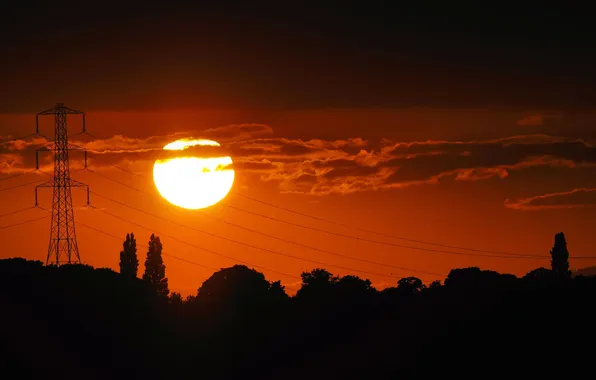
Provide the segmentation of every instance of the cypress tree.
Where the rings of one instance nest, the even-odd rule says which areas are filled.
[[[571,272],[569,269],[569,253],[567,247],[566,240],[564,234],[561,232],[555,235],[555,240],[554,245],[551,251],[551,268],[554,275],[558,278],[571,278]]]
[[[161,296],[167,297],[169,293],[168,280],[165,273],[166,268],[162,258],[162,244],[159,237],[152,234],[149,241],[149,245],[147,255],[145,262],[145,271],[143,276],[143,280],[147,281],[157,294]]]
[[[120,271],[121,275],[127,278],[135,278],[137,277],[139,262],[137,256],[136,240],[133,233],[131,233],[126,235],[126,239],[123,244],[123,249],[120,253]]]

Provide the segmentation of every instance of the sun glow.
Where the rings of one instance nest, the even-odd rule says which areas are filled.
[[[154,182],[160,195],[174,205],[188,209],[199,209],[208,207],[222,200],[231,190],[234,180],[235,172],[229,167],[233,163],[230,156],[214,157],[206,157],[184,156],[155,160],[153,171]],[[217,147],[221,145],[214,141],[201,139],[191,140],[181,139],[165,145],[163,150],[184,150],[196,145]]]

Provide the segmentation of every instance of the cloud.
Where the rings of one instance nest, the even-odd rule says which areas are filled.
[[[541,113],[531,113],[526,115],[515,123],[519,126],[542,126],[547,119],[560,119],[561,117],[560,115],[554,114],[549,115]]]
[[[550,209],[559,209],[583,207],[596,204],[596,188],[578,188],[568,191],[548,194],[512,200],[508,199],[505,202],[505,206],[511,209],[527,211],[532,211]]]
[[[495,139],[464,141],[448,141],[434,140],[402,142],[383,139],[375,143],[358,137],[334,140],[312,139],[297,139],[278,137],[254,137],[253,134],[268,134],[272,131],[270,127],[260,124],[237,124],[210,129],[211,133],[229,136],[229,140],[221,140],[222,147],[198,147],[180,152],[164,152],[162,147],[173,140],[184,137],[201,136],[200,133],[189,132],[140,138],[120,135],[89,141],[73,141],[73,143],[88,149],[90,165],[97,170],[117,165],[136,172],[142,172],[157,159],[165,154],[211,156],[230,155],[234,161],[233,167],[245,178],[274,185],[282,192],[318,195],[338,194],[406,188],[414,186],[435,185],[451,181],[471,181],[506,180],[512,171],[520,171],[535,167],[574,168],[596,165],[596,147],[587,141],[543,134],[514,135]],[[23,141],[9,141],[0,146],[0,173],[23,171],[35,166],[35,149],[47,142],[42,139]],[[51,165],[51,154],[45,154],[39,163],[45,166]],[[74,159],[72,165],[78,165]]]
[[[274,171],[283,170],[284,164],[279,162],[273,162],[266,159],[258,160],[252,160],[244,160],[238,161],[234,163],[234,169],[246,172],[261,173],[265,173]]]
[[[48,142],[44,137],[38,136],[34,136],[30,139],[21,138],[13,139],[8,139],[1,144],[1,149],[9,151],[21,151],[33,146],[40,146]]]
[[[354,192],[401,188],[424,185],[435,185],[448,181],[476,181],[507,178],[512,171],[518,171],[541,166],[563,168],[572,168],[589,165],[596,166],[596,149],[589,144],[580,140],[538,134],[514,136],[498,139],[475,141],[444,141],[392,142],[386,139],[381,142],[379,149],[360,150],[357,154],[350,154],[345,151],[335,152],[333,156],[301,160],[287,160],[284,169],[260,178],[266,181],[278,181],[283,191],[323,195],[333,193],[345,194]],[[298,179],[306,174],[317,177],[317,181],[311,180],[311,187],[306,189],[304,183],[298,184]]]
[[[0,156],[0,173],[9,174],[17,172],[21,172],[24,170],[20,167],[23,163],[23,157],[17,154],[7,153],[2,153]]]
[[[518,120],[516,124],[520,126],[539,126],[543,125],[544,121],[544,116],[541,114],[534,114],[532,115],[528,115],[519,120]]]
[[[273,133],[273,129],[269,126],[264,124],[233,124],[214,128],[210,128],[203,131],[205,136],[213,139],[219,142],[233,140],[245,140],[250,139],[264,135],[268,135]]]
[[[178,138],[186,137],[186,134],[179,133],[161,136],[156,136],[145,138],[137,138],[120,135],[116,135],[102,139],[95,139],[90,141],[78,140],[73,141],[73,144],[80,146],[95,154],[101,154],[136,153],[142,153],[161,150],[168,143]]]

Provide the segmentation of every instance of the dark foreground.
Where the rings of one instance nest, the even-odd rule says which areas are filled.
[[[414,278],[403,282],[399,286],[380,293],[370,288],[370,284],[350,275],[335,281],[314,270],[297,296],[289,299],[280,288],[264,282],[258,273],[241,266],[225,269],[226,276],[204,283],[198,296],[183,301],[176,297],[161,299],[141,280],[128,280],[111,270],[79,266],[47,267],[20,259],[0,260],[0,322],[1,378],[167,379],[178,378],[332,379],[343,378],[381,379],[431,373],[446,377],[465,374],[483,378],[498,374],[510,377],[564,374],[590,376],[594,369],[596,277],[578,277],[568,280],[555,279],[548,270],[536,270],[521,278],[472,268],[453,270],[442,285],[420,288]]]

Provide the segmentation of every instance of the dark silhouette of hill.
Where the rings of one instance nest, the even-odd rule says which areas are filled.
[[[335,276],[322,268],[302,274],[302,285],[295,297],[288,297],[281,283],[267,280],[260,272],[242,265],[221,269],[199,286],[196,295],[184,299],[174,292],[168,297],[153,283],[104,269],[80,265],[53,267],[22,259],[0,260],[0,330],[3,372],[18,374],[6,378],[117,378],[170,379],[183,378],[234,379],[238,378],[285,379],[398,378],[406,374],[474,375],[480,377],[496,374],[514,375],[571,374],[592,370],[595,312],[592,305],[596,295],[596,277],[582,276],[569,277],[565,272],[539,268],[521,278],[473,267],[452,270],[442,284],[437,282],[427,286],[415,277],[402,278],[394,287],[378,291],[372,287],[370,281],[354,276]]]

